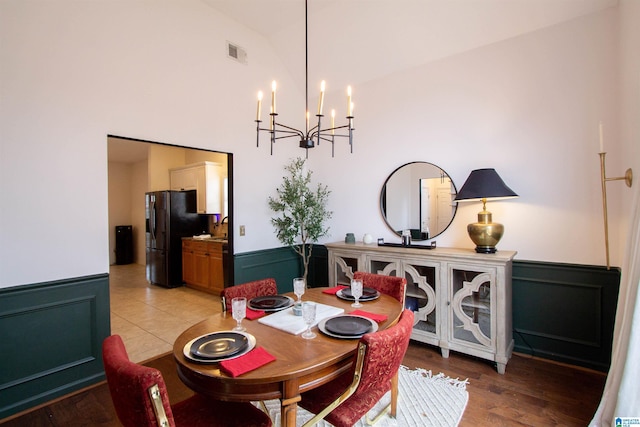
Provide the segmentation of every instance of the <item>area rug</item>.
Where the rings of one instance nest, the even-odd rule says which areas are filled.
[[[447,427],[454,427],[458,425],[461,419],[468,401],[467,380],[452,379],[442,374],[432,375],[432,372],[423,369],[411,370],[402,366],[399,372],[399,393],[397,418],[393,419],[387,415],[380,420],[376,425],[381,427],[392,426]],[[264,402],[275,425],[280,425],[280,400],[271,400]],[[390,391],[381,400],[370,412],[372,418],[390,402]],[[297,425],[300,426],[314,415],[299,407],[297,413]],[[355,426],[367,426],[366,422],[363,417]],[[332,424],[322,421],[317,426],[328,427]]]

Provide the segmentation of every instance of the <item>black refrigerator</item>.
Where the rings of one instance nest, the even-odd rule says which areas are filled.
[[[182,237],[189,237],[202,233],[206,228],[207,224],[206,219],[196,213],[196,190],[190,191],[161,191],[146,193],[145,198],[146,230],[146,279],[152,284],[170,288],[182,286]]]

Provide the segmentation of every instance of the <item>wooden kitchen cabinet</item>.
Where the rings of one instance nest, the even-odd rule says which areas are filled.
[[[479,254],[470,249],[443,248],[429,249],[367,245],[362,243],[350,244],[341,242],[327,244],[329,265],[329,280],[331,285],[341,284],[348,285],[356,270],[407,278],[407,288],[405,306],[414,312],[414,327],[411,338],[423,342],[440,347],[442,356],[446,358],[451,350],[490,360],[496,363],[497,372],[503,374],[513,351],[512,302],[511,278],[512,260],[517,252],[501,250],[494,254]]]
[[[183,281],[189,286],[200,290],[218,295],[224,287],[223,255],[223,243],[216,241],[196,240],[189,238],[182,239],[182,257]]]

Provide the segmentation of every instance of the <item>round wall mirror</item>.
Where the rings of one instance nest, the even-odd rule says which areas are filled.
[[[404,230],[410,230],[412,240],[425,240],[434,238],[446,230],[453,220],[457,209],[457,204],[454,200],[457,193],[456,187],[447,173],[436,165],[426,162],[411,162],[399,167],[389,175],[382,188],[380,198],[381,212],[386,223],[394,232],[400,236]]]

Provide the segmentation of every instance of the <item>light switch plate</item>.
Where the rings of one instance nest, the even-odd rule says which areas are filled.
[[[244,236],[245,234],[245,226],[243,225],[242,224],[239,228],[239,234],[240,236]]]

